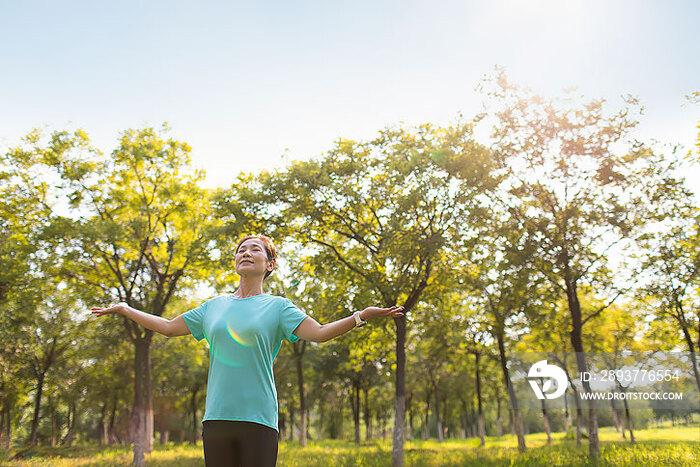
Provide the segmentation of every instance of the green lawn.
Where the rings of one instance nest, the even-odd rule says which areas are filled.
[[[487,438],[487,448],[480,448],[477,440],[449,440],[443,443],[433,440],[407,442],[405,448],[405,466],[499,466],[506,465],[529,466],[576,466],[591,465],[614,466],[696,466],[700,464],[700,425],[684,427],[667,427],[635,431],[638,442],[635,446],[620,440],[620,435],[613,430],[603,429],[600,434],[602,445],[601,459],[597,464],[587,461],[587,444],[577,447],[574,441],[564,440],[564,433],[554,433],[554,444],[547,446],[545,434],[540,433],[527,436],[528,451],[521,454],[515,449],[516,443],[514,436],[493,437]],[[391,465],[391,444],[388,440],[365,444],[359,447],[350,442],[329,440],[320,442],[311,442],[304,450],[295,443],[280,443],[278,466],[383,466]],[[75,447],[70,449],[39,448],[30,453],[33,457],[18,461],[5,461],[3,465],[27,467],[32,466],[129,466],[132,454],[128,448]],[[153,453],[147,457],[148,466],[204,466],[202,446],[176,445],[156,445]]]

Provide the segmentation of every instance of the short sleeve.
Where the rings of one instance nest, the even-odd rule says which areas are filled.
[[[183,318],[193,337],[198,341],[202,340],[205,337],[203,328],[204,318],[209,301],[206,301],[199,306],[183,314]]]
[[[292,342],[299,340],[299,338],[293,334],[294,331],[303,320],[309,316],[302,311],[288,299],[285,299],[280,314],[280,328],[282,337]]]

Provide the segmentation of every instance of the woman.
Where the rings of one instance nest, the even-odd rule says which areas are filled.
[[[121,314],[147,328],[169,337],[191,334],[198,341],[205,337],[210,344],[210,362],[205,412],[203,419],[203,439],[206,466],[273,466],[276,462],[278,443],[278,407],[272,367],[283,338],[293,342],[299,339],[317,342],[325,342],[341,335],[373,318],[402,316],[403,307],[388,308],[368,307],[345,318],[323,325],[305,314],[288,299],[263,293],[263,282],[272,272],[276,264],[276,250],[271,240],[263,235],[247,236],[240,240],[236,248],[235,267],[240,277],[239,288],[232,294],[221,295],[205,302],[198,307],[170,320],[136,310],[123,303],[106,308],[92,307],[92,313],[97,316],[108,314]]]

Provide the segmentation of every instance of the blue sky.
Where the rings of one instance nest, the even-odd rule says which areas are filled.
[[[31,129],[38,126],[47,130],[85,128],[97,146],[109,153],[123,129],[169,122],[174,136],[191,144],[194,163],[208,172],[208,185],[228,185],[238,172],[281,166],[285,160],[313,157],[329,149],[336,138],[369,139],[388,124],[448,123],[461,112],[468,117],[480,110],[481,97],[474,89],[480,78],[501,64],[514,81],[552,95],[574,85],[586,96],[608,98],[614,105],[622,93],[638,96],[647,110],[638,131],[647,139],[692,145],[697,134],[700,105],[686,104],[685,95],[700,89],[700,37],[697,25],[700,3],[696,1],[409,1],[150,1],[0,1],[0,150],[16,144]],[[700,180],[698,168],[689,174]],[[700,193],[700,181],[692,184]]]

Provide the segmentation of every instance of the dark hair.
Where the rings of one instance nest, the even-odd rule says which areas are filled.
[[[241,244],[247,240],[252,239],[258,239],[262,241],[264,245],[266,252],[268,261],[276,264],[277,256],[276,248],[275,246],[270,238],[263,235],[247,235],[238,241],[237,248],[236,246],[235,253],[237,254]],[[266,271],[264,278],[265,279],[274,271]]]

